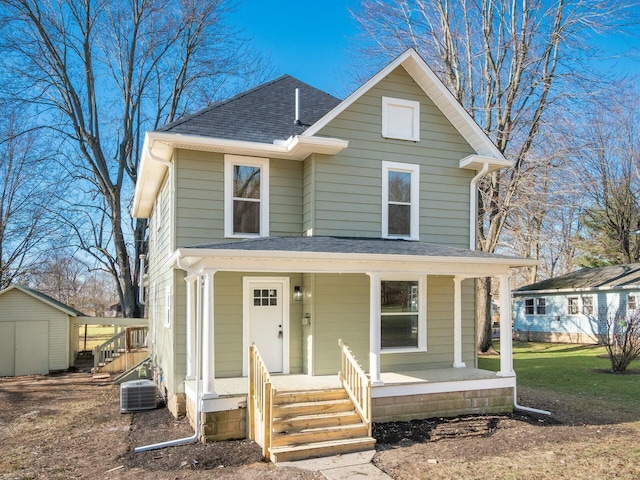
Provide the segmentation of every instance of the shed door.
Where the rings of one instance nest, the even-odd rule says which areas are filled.
[[[49,374],[49,321],[28,321],[26,322],[15,322],[15,375],[42,374]]]
[[[15,322],[0,322],[0,376],[15,376]]]

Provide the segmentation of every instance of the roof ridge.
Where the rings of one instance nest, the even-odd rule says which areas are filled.
[[[248,90],[243,91],[229,98],[219,101],[213,103],[191,114],[184,116],[165,125],[154,131],[166,131],[178,125],[180,125],[192,119],[203,115],[215,109],[253,93],[288,78],[295,78],[288,74],[284,74],[276,78],[256,86]]]

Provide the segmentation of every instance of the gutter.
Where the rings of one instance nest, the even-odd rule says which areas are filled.
[[[201,340],[202,318],[196,324],[196,345],[197,345],[195,374],[196,378],[196,400],[195,423],[195,430],[192,436],[153,444],[135,448],[133,452],[137,453],[164,448],[168,447],[193,443],[199,440],[201,423],[200,418],[203,405],[203,400],[201,392],[201,359],[202,355],[201,346]],[[187,268],[183,268],[180,264],[180,258],[177,258],[176,261],[179,268],[186,271],[191,274],[195,274],[195,271]]]

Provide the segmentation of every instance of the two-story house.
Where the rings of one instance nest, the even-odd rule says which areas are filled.
[[[345,426],[322,426],[322,419],[300,420],[312,416],[290,404],[312,402],[311,396],[277,397],[289,391],[326,391],[338,398],[343,385],[366,430],[374,422],[512,410],[516,380],[512,367],[509,275],[512,267],[531,265],[532,261],[475,251],[477,182],[485,174],[511,165],[414,50],[407,50],[343,101],[286,75],[146,134],[133,210],[135,217],[149,218],[147,298],[151,332],[151,358],[173,414],[187,413],[203,439],[255,438],[274,461],[306,454],[283,454],[287,442],[314,454],[323,454],[321,442],[356,443]],[[502,299],[500,372],[477,369],[474,281],[483,276],[497,276]],[[324,397],[326,413],[340,410]],[[270,424],[281,418],[291,419],[285,426]]]

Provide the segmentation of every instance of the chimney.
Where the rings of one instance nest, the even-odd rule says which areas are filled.
[[[295,119],[294,124],[298,126],[302,126],[302,122],[300,120],[300,95],[299,88],[295,88]]]

